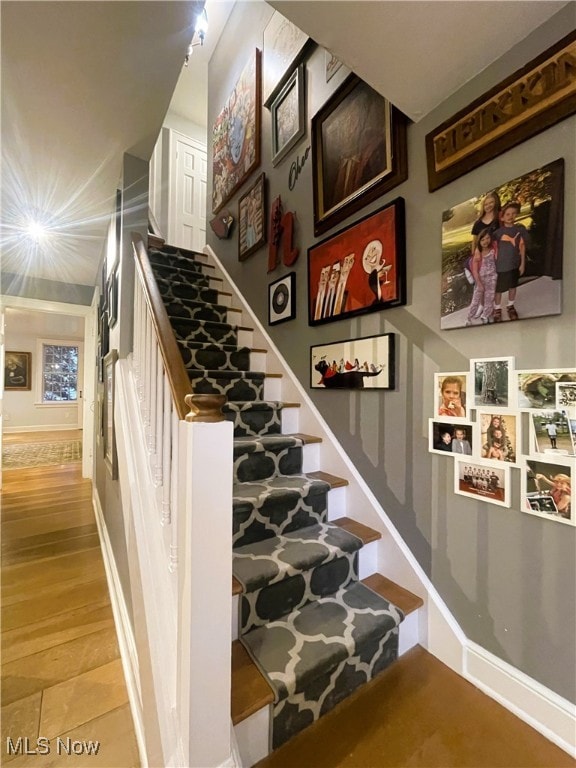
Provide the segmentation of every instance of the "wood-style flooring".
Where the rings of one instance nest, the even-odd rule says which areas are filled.
[[[2,570],[1,605],[1,692],[2,710],[0,763],[15,768],[30,766],[37,768],[137,768],[139,759],[91,498],[91,482],[81,477],[81,463],[55,466],[4,470],[1,496]],[[78,438],[81,432],[69,431],[54,433],[28,433],[4,435],[5,443]]]

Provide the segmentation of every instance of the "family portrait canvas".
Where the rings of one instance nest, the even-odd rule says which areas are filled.
[[[524,410],[552,408],[556,407],[556,389],[558,384],[576,384],[576,369],[547,369],[545,370],[516,370],[517,384],[517,407]]]
[[[454,423],[439,421],[430,418],[429,423],[429,448],[430,452],[452,455],[471,455],[475,453],[474,424]]]
[[[573,481],[574,477],[574,461],[559,458],[551,462],[527,459],[522,468],[521,493],[521,505],[522,511],[557,522],[575,524],[574,515]]]
[[[470,461],[465,458],[459,458],[455,461],[454,476],[454,489],[455,493],[498,505],[508,507],[510,506],[510,467],[501,466],[494,462],[486,462]]]
[[[564,206],[564,161],[560,159],[475,196],[444,211],[442,218],[442,260],[441,329],[447,329],[477,326],[557,314],[561,314]]]

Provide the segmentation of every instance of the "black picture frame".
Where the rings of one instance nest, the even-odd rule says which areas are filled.
[[[4,389],[7,391],[31,391],[31,352],[10,351],[6,351],[4,363]]]
[[[392,390],[396,387],[395,364],[395,333],[387,333],[353,339],[348,339],[310,347],[310,385],[311,389],[380,390]]]
[[[346,218],[404,181],[408,176],[407,149],[407,118],[360,78],[351,74],[312,119],[312,144],[314,216],[314,234],[319,235],[332,228]]]
[[[310,247],[308,251],[308,295],[309,325],[318,325],[406,304],[405,211],[403,198],[397,198],[386,205]]]
[[[292,272],[269,284],[268,291],[268,325],[274,325],[294,319],[296,316],[296,273]]]
[[[305,118],[305,68],[303,63],[296,68],[271,105],[272,137],[272,166],[277,166],[299,142],[305,135],[306,131]]]

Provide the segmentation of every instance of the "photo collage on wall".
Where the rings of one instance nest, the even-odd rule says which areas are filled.
[[[454,460],[454,493],[505,507],[511,507],[513,472],[518,468],[521,474],[520,505],[523,512],[566,524],[576,525],[574,478],[576,471],[576,369],[516,370],[514,357],[471,359],[469,371],[435,373],[434,378],[435,416],[429,419],[429,452],[451,456]]]

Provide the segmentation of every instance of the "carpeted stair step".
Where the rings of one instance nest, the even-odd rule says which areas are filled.
[[[156,282],[160,293],[165,303],[170,300],[186,299],[200,301],[208,303],[218,303],[220,292],[214,287],[202,286],[198,285],[197,283],[193,285],[187,282],[176,282],[160,278],[157,278]]]
[[[327,523],[312,526],[266,540],[236,548],[233,553],[233,574],[242,586],[240,602],[240,634],[245,633],[253,628],[275,620],[313,600],[332,594],[358,578],[358,552],[363,545],[362,540],[335,525]]]
[[[254,483],[233,483],[233,546],[237,547],[283,534],[327,521],[327,495],[331,486],[326,482],[303,475],[288,475]]]
[[[214,303],[209,303],[191,299],[180,299],[176,300],[165,300],[164,302],[167,313],[170,317],[175,317],[208,321],[220,323],[228,323],[229,309],[225,306]]]
[[[234,479],[239,482],[256,482],[280,475],[289,475],[302,473],[302,454],[303,440],[296,437],[283,435],[270,435],[268,436],[235,438],[234,443]]]
[[[201,271],[164,264],[155,263],[151,265],[156,277],[168,280],[202,286],[209,285],[210,276]]]
[[[207,321],[175,317],[169,317],[171,325],[179,341],[196,341],[219,344],[233,345],[237,345],[238,341],[238,328],[227,323],[218,323]]]
[[[318,719],[360,686],[385,669],[398,656],[398,627],[403,618],[401,611],[360,582],[354,582],[331,595],[322,597],[295,610],[282,618],[251,630],[241,637],[241,641],[267,678],[274,690],[276,700],[273,706],[272,749],[277,748],[289,738]]]
[[[238,400],[242,401],[263,399],[265,373],[260,372],[244,371],[192,370],[188,369],[188,374],[195,394],[223,394],[230,400]]]
[[[226,419],[234,423],[234,437],[265,435],[270,434],[278,434],[282,432],[283,417],[285,413],[298,407],[299,403],[289,403],[274,401],[249,401],[245,402],[229,402],[224,405],[222,410]]]
[[[149,260],[154,269],[155,265],[164,266],[169,266],[186,269],[191,271],[202,272],[204,267],[208,268],[208,265],[202,263],[196,260],[195,256],[187,256],[175,249],[173,253],[164,249],[149,249]]]
[[[231,345],[223,345],[211,343],[189,341],[185,342],[179,341],[179,348],[186,367],[191,370],[202,368],[235,371],[248,371],[250,366],[250,348]]]

